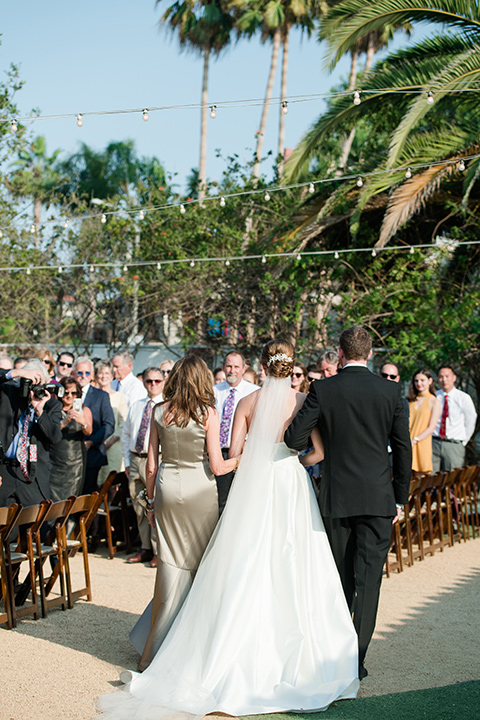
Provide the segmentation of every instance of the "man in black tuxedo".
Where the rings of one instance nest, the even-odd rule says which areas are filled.
[[[402,506],[407,502],[411,472],[411,444],[399,385],[372,374],[366,367],[373,343],[369,334],[363,327],[352,327],[341,333],[339,354],[342,370],[338,375],[312,383],[304,405],[285,433],[285,443],[293,449],[301,450],[307,447],[311,430],[318,425],[325,447],[323,475],[320,485],[319,502],[326,529],[359,640],[359,679],[368,675],[363,661],[374,630],[383,568],[391,541],[392,524]],[[392,449],[393,475],[387,450],[389,442]]]
[[[2,479],[0,490],[0,507],[16,502],[24,506],[33,505],[50,498],[50,447],[61,440],[61,403],[47,392],[43,398],[35,397],[34,393],[21,383],[21,379],[28,380],[33,384],[44,384],[48,382],[44,366],[41,360],[34,359],[20,370],[0,370],[0,475]],[[20,462],[21,454],[18,448],[25,430],[25,459]]]
[[[83,404],[91,410],[92,416],[92,434],[84,439],[87,451],[86,475],[83,489],[83,493],[90,493],[97,490],[97,481],[100,468],[108,463],[105,442],[113,433],[115,428],[115,420],[108,393],[90,385],[94,375],[93,365],[89,357],[80,357],[75,363],[72,375],[78,381],[82,388],[82,396]]]

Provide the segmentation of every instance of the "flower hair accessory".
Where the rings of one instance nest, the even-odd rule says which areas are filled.
[[[283,360],[292,362],[292,357],[291,357],[284,353],[277,353],[270,358],[267,363],[267,367],[270,367],[271,364],[277,361]]]

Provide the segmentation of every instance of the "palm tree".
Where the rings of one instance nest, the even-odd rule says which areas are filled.
[[[162,15],[160,23],[169,27],[172,32],[177,33],[181,48],[201,53],[203,57],[203,69],[201,103],[200,155],[198,176],[199,182],[198,196],[200,201],[205,197],[206,179],[207,131],[208,107],[208,85],[209,63],[212,54],[217,55],[227,46],[230,41],[234,20],[232,14],[223,0],[206,0],[199,2],[192,0],[176,0]],[[162,1],[156,0],[157,5]]]
[[[316,122],[295,151],[286,168],[286,181],[290,181],[304,171],[324,140],[340,127],[353,128],[360,118],[368,118],[374,131],[377,120],[390,107],[402,112],[402,118],[392,132],[390,144],[376,169],[381,172],[365,182],[358,195],[357,208],[352,218],[352,230],[356,231],[362,210],[372,196],[389,191],[390,195],[377,247],[383,247],[437,189],[448,178],[463,179],[463,203],[467,204],[469,195],[480,174],[480,157],[471,160],[464,175],[459,174],[462,158],[479,152],[480,109],[476,92],[469,92],[480,79],[480,6],[475,0],[426,0],[422,4],[414,0],[379,0],[374,4],[367,4],[360,0],[344,0],[333,7],[323,27],[324,36],[330,38],[331,54],[334,63],[365,34],[381,30],[387,23],[424,22],[437,23],[451,30],[426,39],[409,48],[393,53],[366,77],[358,89],[364,91],[359,107],[353,106],[351,96],[343,96],[333,102],[328,112]],[[385,93],[383,88],[392,88],[392,93]],[[426,103],[428,91],[433,94]],[[416,173],[415,165],[423,166]]]

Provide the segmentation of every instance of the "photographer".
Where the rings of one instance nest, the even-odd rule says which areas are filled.
[[[42,500],[50,498],[49,482],[50,478],[50,447],[61,440],[61,403],[44,386],[50,381],[45,366],[39,358],[30,360],[22,369],[5,371],[0,370],[0,475],[2,479],[0,490],[0,506],[6,506],[13,502],[26,506],[36,504]]]

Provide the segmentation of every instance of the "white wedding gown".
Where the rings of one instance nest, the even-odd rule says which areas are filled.
[[[214,711],[236,715],[257,714],[291,710],[324,710],[336,699],[355,697],[359,687],[358,674],[357,639],[310,481],[295,452],[278,440],[282,435],[290,382],[268,377],[261,391],[245,448],[226,506],[201,562],[191,590],[175,622],[151,664],[142,674],[131,673],[131,681],[121,690],[98,699],[102,720],[154,720],[158,718],[199,717]]]

